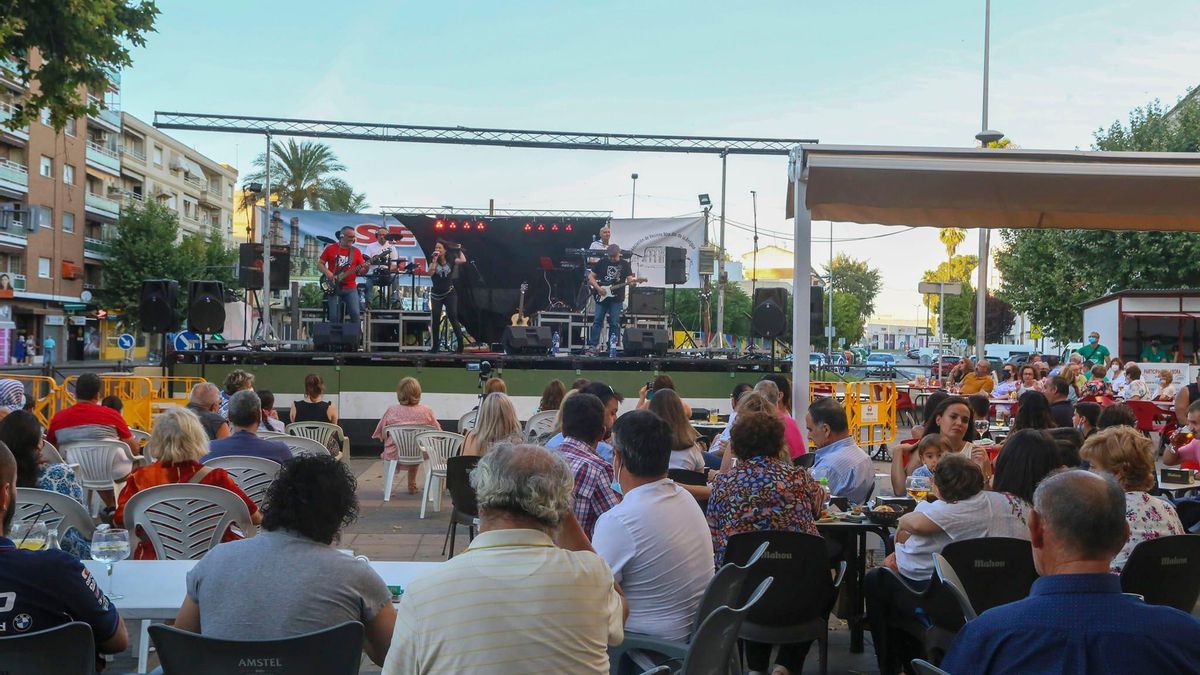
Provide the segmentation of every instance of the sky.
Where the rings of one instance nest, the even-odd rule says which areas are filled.
[[[146,47],[137,49],[122,81],[122,109],[149,122],[156,110],[449,126],[453,125],[575,131],[814,138],[826,143],[971,147],[981,122],[984,0],[816,2],[563,2],[510,0],[503,2],[289,1],[157,0],[161,14]],[[989,125],[1026,149],[1087,149],[1096,130],[1127,119],[1130,110],[1156,99],[1170,105],[1200,82],[1200,41],[1194,39],[1200,1],[996,0],[992,9]],[[632,173],[637,172],[637,217],[697,214],[697,194],[709,193],[719,214],[722,166],[715,156],[331,141],[350,183],[366,193],[373,210],[383,206],[485,207],[494,198],[497,208],[611,210],[616,217],[630,216]],[[876,303],[878,315],[915,320],[925,317],[915,284],[946,255],[934,229],[833,223],[833,252],[865,260],[882,271],[884,287]],[[790,222],[784,219],[787,157],[729,157],[726,190],[726,246],[735,257],[751,250],[755,190],[760,244],[791,247]],[[258,135],[170,131],[205,155],[246,172],[266,144]],[[830,223],[813,223],[814,265],[830,256]],[[978,234],[970,232],[959,253],[975,253]]]

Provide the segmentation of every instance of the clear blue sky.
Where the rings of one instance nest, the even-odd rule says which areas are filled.
[[[968,146],[980,124],[983,0],[716,3],[698,2],[258,2],[159,0],[158,29],[123,76],[123,108],[147,121],[159,110],[431,124],[622,132],[811,137],[829,143]],[[1094,132],[1156,97],[1170,103],[1200,82],[1199,2],[997,0],[993,5],[990,124],[1026,148],[1087,148]],[[486,206],[489,197],[501,208],[611,209],[620,217],[630,213],[630,172],[639,172],[637,215],[668,216],[698,211],[695,194],[720,192],[720,161],[712,157],[442,146],[345,141],[331,143],[349,169],[346,176],[374,205]],[[835,251],[867,259],[885,273],[879,314],[921,318],[915,284],[941,248],[934,230],[920,229],[877,241],[835,242]],[[757,190],[760,229],[784,231],[785,158],[733,158],[729,162],[727,216],[742,224],[752,220],[750,190]],[[263,145],[257,136],[172,132],[207,155],[246,172]],[[835,224],[835,239],[891,232],[880,226]],[[727,242],[734,255],[750,250],[750,234],[730,228]],[[814,255],[828,255],[828,224],[815,224]],[[791,243],[762,234],[759,245]],[[975,251],[973,233],[962,248]]]

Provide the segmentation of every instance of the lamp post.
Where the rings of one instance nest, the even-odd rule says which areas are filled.
[[[266,152],[264,170],[264,192],[266,199],[264,210],[264,221],[262,230],[263,244],[263,263],[262,267],[264,295],[265,300],[261,303],[260,310],[264,341],[268,341],[271,334],[270,306],[271,298],[270,278],[271,268],[271,242],[270,235],[271,225],[268,212],[271,207],[271,167],[272,139],[269,131],[266,135]]]
[[[635,218],[636,198],[636,182],[639,176],[638,173],[631,173],[632,184],[631,207],[631,219]]]
[[[726,200],[727,150],[721,152],[722,168],[721,199],[719,245],[718,260],[717,258],[718,274],[717,329],[716,336],[718,348],[724,348],[726,344],[724,338],[725,293],[727,277],[726,278],[725,261],[726,251],[725,244]]]
[[[980,227],[979,240],[976,301],[975,348],[977,362],[982,362],[985,357],[986,325],[986,310],[988,265],[990,246],[990,229]],[[990,12],[991,0],[985,0],[984,62],[983,77],[981,130],[975,137],[984,149],[1003,138],[1003,133],[988,129],[990,50]]]

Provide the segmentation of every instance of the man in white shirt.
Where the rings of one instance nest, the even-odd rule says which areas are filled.
[[[396,266],[395,255],[392,244],[386,240],[388,232],[387,227],[381,226],[376,229],[375,234],[376,239],[362,247],[362,254],[367,260],[384,252],[391,252],[392,256],[386,264],[371,265],[365,277],[367,291],[366,306],[370,307],[370,301],[376,287],[379,287],[379,306],[382,307],[385,300],[385,289],[390,288],[392,276]]]
[[[574,478],[565,461],[553,452],[534,445],[501,445],[492,448],[481,460],[471,476],[480,514],[480,532],[465,552],[438,566],[437,570],[410,582],[399,605],[395,630],[383,670],[384,675],[455,673],[523,674],[537,672],[608,674],[607,648],[624,640],[623,622],[628,610],[608,566],[591,549],[570,509]]]
[[[711,534],[705,517],[694,497],[667,477],[672,435],[666,422],[648,409],[624,414],[614,425],[614,469],[624,496],[621,502],[600,516],[593,535],[593,544],[598,554],[608,563],[630,606],[626,630],[664,639],[681,641],[687,639],[702,596],[713,575]]]

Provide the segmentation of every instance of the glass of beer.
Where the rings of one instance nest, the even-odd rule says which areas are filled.
[[[924,501],[929,494],[932,488],[931,480],[927,477],[923,476],[909,476],[906,481],[906,490],[908,495],[913,499],[919,502]]]
[[[46,542],[47,528],[45,523],[40,521],[31,523],[13,522],[10,531],[10,538],[19,549],[36,551],[44,548]]]

